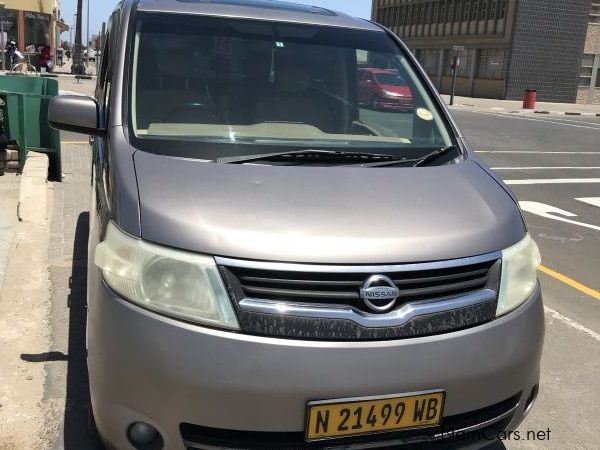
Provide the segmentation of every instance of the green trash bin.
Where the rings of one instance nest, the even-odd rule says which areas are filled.
[[[49,175],[51,180],[58,181],[62,180],[60,134],[58,130],[53,129],[48,125],[47,116],[50,99],[58,94],[58,84],[57,80],[46,78],[22,76],[0,76],[0,95],[4,102],[4,113],[5,127],[9,140],[16,141],[19,147],[20,166],[22,170],[28,151],[47,153],[49,157]]]

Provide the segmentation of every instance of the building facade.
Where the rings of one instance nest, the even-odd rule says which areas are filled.
[[[452,64],[456,50],[460,60],[456,88],[457,95],[505,99],[521,99],[526,89],[536,89],[539,101],[580,102],[598,102],[600,37],[598,32],[600,25],[600,0],[498,0],[373,0],[372,18],[398,34],[412,50],[441,92],[450,93],[452,83]]]
[[[53,52],[59,40],[59,36],[62,31],[68,31],[68,26],[59,20],[60,16],[60,4],[59,0],[2,0],[5,4],[5,8],[0,18],[4,25],[4,29],[8,38],[16,41],[20,51],[25,52],[28,47],[50,46]]]

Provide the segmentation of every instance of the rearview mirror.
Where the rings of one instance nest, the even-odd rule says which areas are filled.
[[[97,135],[101,133],[99,122],[99,117],[98,106],[96,102],[92,97],[71,95],[59,95],[50,100],[48,112],[48,121],[50,126],[56,129],[73,132],[91,135]]]

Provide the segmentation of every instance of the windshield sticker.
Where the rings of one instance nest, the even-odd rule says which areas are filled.
[[[434,118],[433,114],[427,109],[423,108],[418,108],[416,111],[416,115],[423,120],[428,121],[432,121]]]

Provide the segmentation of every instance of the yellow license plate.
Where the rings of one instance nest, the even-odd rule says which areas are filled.
[[[444,391],[428,391],[428,392],[380,397],[372,397],[309,402],[308,406],[306,436],[307,441],[327,439],[410,429],[436,426],[440,424],[444,406],[445,395]]]

